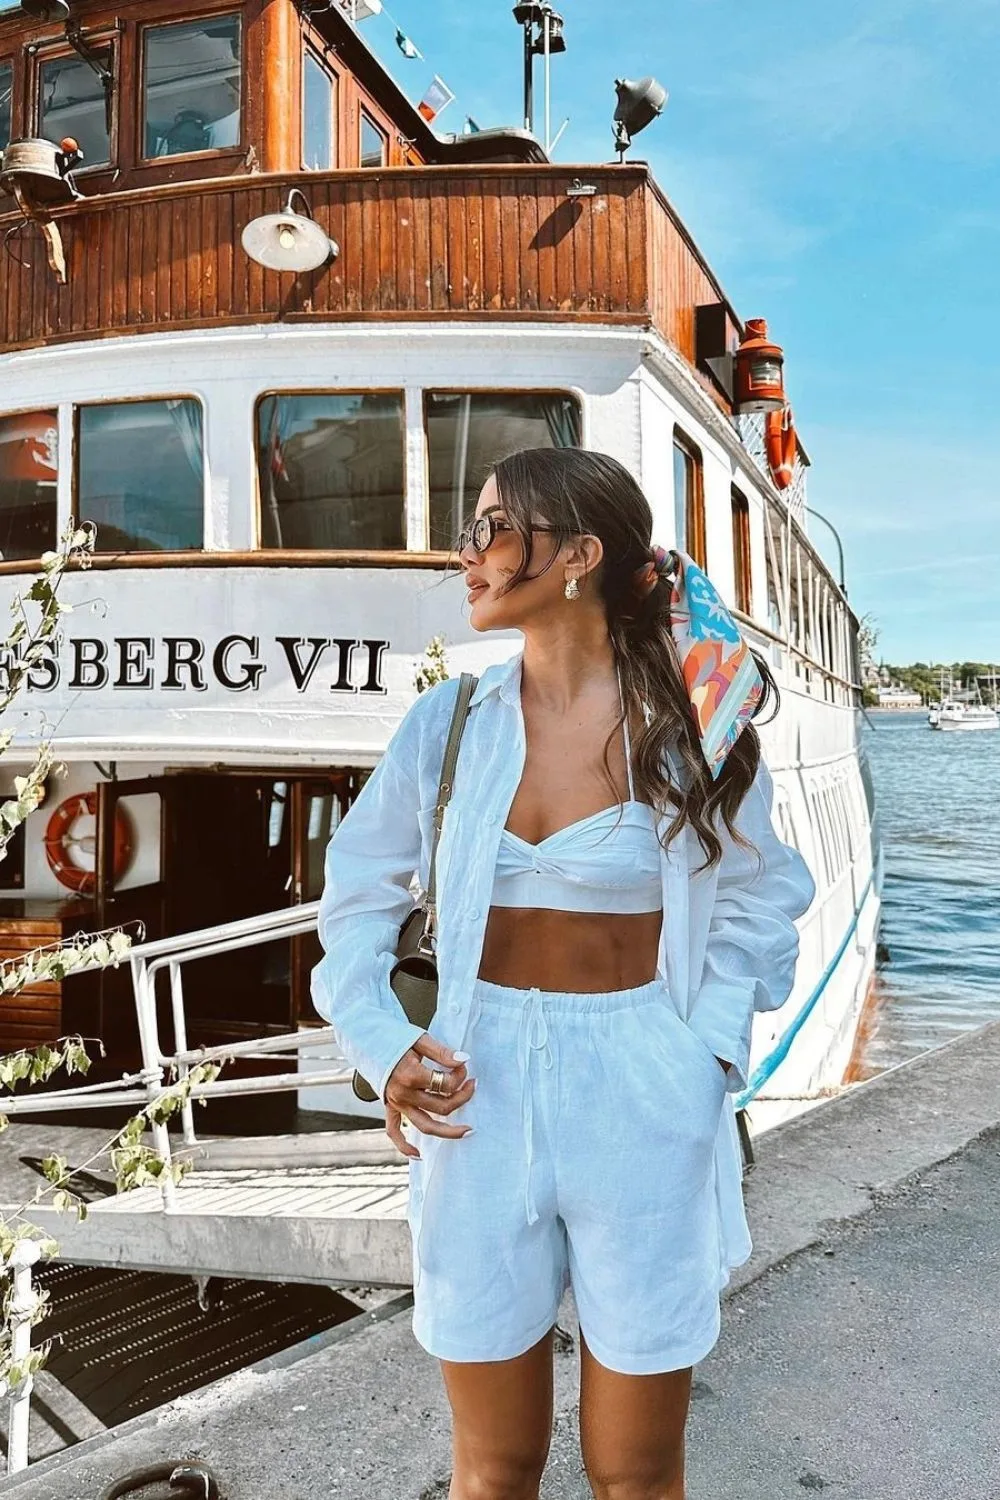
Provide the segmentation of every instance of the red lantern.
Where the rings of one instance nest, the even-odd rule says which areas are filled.
[[[768,339],[767,325],[765,319],[748,319],[742,340],[735,354],[735,406],[740,413],[783,410],[786,400],[783,381],[783,349]]]

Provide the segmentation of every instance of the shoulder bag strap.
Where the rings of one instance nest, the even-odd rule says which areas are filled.
[[[428,885],[424,903],[425,911],[424,938],[434,938],[436,934],[436,857],[445,809],[451,796],[460,744],[466,721],[470,700],[478,680],[472,673],[462,673],[445,750],[434,818],[434,829],[429,866]]]

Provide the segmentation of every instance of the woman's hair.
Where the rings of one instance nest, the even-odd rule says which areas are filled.
[[[558,529],[551,537],[555,549],[578,534],[592,534],[603,542],[603,559],[594,571],[620,671],[625,704],[636,710],[648,703],[652,715],[634,744],[635,782],[642,799],[675,814],[666,830],[667,845],[688,823],[702,844],[707,867],[717,864],[722,854],[718,818],[738,844],[747,844],[735,827],[735,817],[756,773],[760,758],[760,740],[752,723],[746,726],[733,747],[718,778],[713,780],[703,757],[693,714],[670,629],[672,582],[662,575],[643,598],[637,586],[637,571],[651,559],[652,510],[636,481],[624,466],[608,455],[576,448],[538,448],[519,451],[497,462],[493,472],[505,516],[522,540],[523,561],[501,592],[505,593],[523,581],[532,552],[532,520]],[[755,715],[773,698],[777,710],[777,687],[765,661],[753,652],[766,687]],[[672,749],[682,768],[682,786],[674,783],[665,769],[664,750]],[[613,788],[608,749],[624,718],[619,716],[604,748],[604,767]]]

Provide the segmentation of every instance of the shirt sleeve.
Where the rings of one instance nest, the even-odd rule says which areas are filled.
[[[753,847],[743,848],[723,830],[723,850],[700,983],[687,1022],[717,1057],[733,1064],[726,1072],[728,1093],[747,1088],[753,1012],[779,1009],[792,991],[799,946],[795,920],[808,909],[815,893],[814,882],[802,857],[777,836],[771,818],[774,786],[763,760],[737,815],[736,826]]]
[[[414,721],[419,698],[396,730],[384,754],[329,841],[325,858],[325,881],[318,914],[318,933],[324,955],[311,974],[311,994],[316,1011],[332,1025],[349,1063],[360,1071],[383,1100],[387,1079],[402,1056],[424,1032],[409,1021],[389,985],[400,926],[414,904],[410,886],[420,858],[421,838],[417,814],[419,801]]]

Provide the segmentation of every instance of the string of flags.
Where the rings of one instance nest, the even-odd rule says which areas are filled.
[[[455,94],[439,75],[434,75],[417,106],[419,112],[428,123],[437,118],[446,107],[455,98]],[[383,5],[380,9],[395,31],[395,43],[402,55],[409,60],[424,60],[424,56],[417,46]],[[469,119],[467,123],[467,130],[478,131],[480,127]]]

